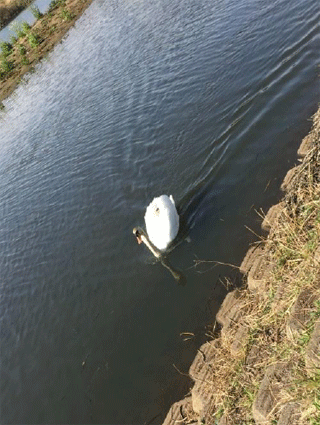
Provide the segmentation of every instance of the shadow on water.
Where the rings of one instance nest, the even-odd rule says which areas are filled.
[[[206,200],[207,196],[210,192],[210,188],[213,184],[212,171],[206,177],[188,191],[183,197],[177,206],[177,210],[180,218],[180,224],[179,233],[176,240],[174,246],[179,245],[182,241],[186,240],[191,229],[195,226],[196,218],[199,218],[199,211],[201,211],[201,206]]]

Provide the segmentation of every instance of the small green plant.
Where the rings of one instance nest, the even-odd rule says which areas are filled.
[[[0,44],[2,56],[5,57],[9,56],[12,52],[12,45],[8,42],[1,42]]]
[[[22,56],[26,54],[26,49],[24,45],[22,44],[18,44],[18,46],[17,44],[18,50],[20,54],[21,56],[22,54]]]
[[[1,67],[3,71],[3,72],[7,74],[8,73],[14,68],[14,66],[13,62],[8,61],[7,59],[3,58],[1,62]]]
[[[31,27],[30,26],[27,22],[20,23],[18,22],[14,22],[10,27],[16,34],[18,38],[20,38],[26,36],[30,30]]]
[[[16,33],[18,39],[19,38],[24,36],[24,34],[22,32],[20,24],[16,22],[15,22],[10,25],[10,29]]]
[[[314,302],[315,308],[316,306],[316,311],[314,312],[314,316],[316,317],[320,317],[320,300],[318,300]]]
[[[56,30],[56,26],[54,25],[50,27],[49,32],[50,35],[54,33]]]
[[[67,8],[62,8],[61,11],[61,15],[62,19],[66,20],[64,21],[69,21],[73,19],[74,15],[70,13],[71,12],[66,9]]]
[[[35,19],[40,19],[43,15],[40,11],[39,7],[35,5],[34,5],[30,7],[30,10]]]
[[[29,63],[30,63],[28,59],[25,55],[21,57],[21,64],[24,65],[29,65]]]
[[[40,38],[37,34],[33,33],[29,33],[28,36],[28,41],[31,47],[34,48],[38,47],[40,43]]]
[[[25,36],[28,35],[29,32],[31,28],[29,24],[27,22],[23,22],[21,26],[21,29],[23,33]]]
[[[49,11],[51,11],[55,9],[57,7],[66,5],[65,4],[66,0],[52,0],[50,3],[49,7]]]
[[[13,47],[15,45],[17,41],[17,37],[16,37],[12,35],[11,37],[10,35],[10,43]]]

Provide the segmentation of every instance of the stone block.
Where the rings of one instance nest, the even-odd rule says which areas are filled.
[[[320,373],[320,320],[318,319],[315,324],[315,326],[306,350],[305,359],[306,368],[309,376],[313,376]]]
[[[312,134],[308,134],[302,141],[302,142],[298,150],[298,156],[302,157],[306,156],[306,155],[313,146],[314,144],[313,139],[314,141],[313,136]]]
[[[241,264],[239,269],[242,274],[247,274],[252,266],[255,259],[258,254],[259,256],[260,250],[260,249],[257,245],[253,245],[255,246],[250,247],[245,256]]]
[[[192,403],[192,407],[194,412],[199,416],[200,420],[205,418],[212,407],[213,400],[214,394],[213,395],[214,382],[211,381],[212,373],[209,367],[204,367],[201,371],[191,391]]]
[[[277,363],[267,368],[265,375],[261,383],[256,397],[253,404],[252,409],[253,418],[258,425],[266,425],[268,422],[268,418],[270,414],[276,405],[276,401],[279,390],[278,387],[278,383],[281,379],[281,373],[287,365],[281,363]]]
[[[282,407],[277,425],[299,425],[299,420],[301,415],[300,411],[300,407],[299,403],[294,402],[290,402],[288,403],[287,403]]]
[[[287,309],[287,284],[285,283],[281,283],[279,282],[272,304],[272,311],[277,313],[285,309]]]
[[[299,173],[301,169],[301,166],[299,165],[289,170],[286,175],[281,186],[281,190],[283,191],[287,191],[289,190],[291,185]]]
[[[241,315],[241,308],[243,303],[240,297],[240,291],[237,289],[227,294],[216,316],[216,321],[224,327],[229,327],[231,323],[236,322]]]
[[[230,352],[231,356],[236,357],[237,357],[244,354],[244,349],[246,345],[249,333],[249,331],[248,327],[243,324],[239,324],[239,326],[234,336],[234,338],[231,344],[230,348]]]
[[[192,402],[191,397],[188,397],[173,404],[170,409],[163,423],[163,425],[177,425],[178,423],[183,424],[188,415],[192,408]]]
[[[199,379],[202,369],[212,361],[219,346],[219,340],[212,340],[214,341],[207,342],[200,347],[190,367],[189,372],[190,377],[194,380]]]
[[[247,279],[247,284],[249,289],[251,293],[263,295],[266,294],[268,280],[271,266],[268,260],[265,255],[259,255],[255,260],[248,274]]]
[[[247,366],[250,368],[254,368],[257,363],[261,362],[261,356],[260,349],[257,345],[253,345],[248,354],[245,361],[246,366]]]
[[[280,214],[284,207],[284,202],[281,202],[277,204],[272,206],[268,211],[263,221],[261,226],[263,230],[268,231],[269,231],[276,222]]]
[[[317,297],[311,288],[302,290],[292,308],[290,316],[288,319],[286,327],[287,336],[292,339],[297,338],[305,329],[305,324],[309,321],[310,317],[310,310],[314,307],[314,303],[317,299]]]

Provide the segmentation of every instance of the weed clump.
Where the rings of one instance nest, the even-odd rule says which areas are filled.
[[[29,32],[31,28],[31,27],[27,22],[23,22],[21,26],[22,32],[25,37]]]
[[[8,61],[7,59],[3,58],[1,61],[1,68],[4,74],[7,74],[11,71],[13,70],[14,66],[13,62]],[[6,75],[3,75],[3,76],[4,77]]]
[[[66,0],[52,0],[50,3],[49,8],[49,12],[53,11],[56,8],[60,6],[64,6],[66,2]]]
[[[41,19],[43,15],[40,11],[39,7],[35,5],[34,5],[30,7],[30,10],[35,19],[39,20],[40,19]]]
[[[23,44],[19,44],[17,45],[18,49],[18,50],[21,56],[27,55],[26,54],[26,48]]]
[[[18,38],[21,38],[27,35],[29,32],[31,28],[29,24],[26,22],[22,22],[24,23],[14,23],[11,25],[11,29],[15,32]]]
[[[29,65],[30,63],[28,58],[24,55],[21,57],[21,64],[24,65]]]
[[[63,7],[61,10],[61,16],[63,20],[68,21],[72,20],[74,16],[70,12],[70,11]]]
[[[11,44],[8,42],[1,42],[0,45],[2,57],[5,57],[9,56],[12,52],[12,44]]]
[[[35,33],[30,32],[28,35],[28,41],[31,47],[34,48],[38,47],[41,42],[41,40],[39,36]]]
[[[10,37],[10,43],[13,47],[15,45],[17,41],[17,37],[16,37],[12,35]]]

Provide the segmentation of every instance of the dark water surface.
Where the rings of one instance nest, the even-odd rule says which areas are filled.
[[[232,268],[207,263],[195,269],[195,258],[239,264],[250,242],[256,239],[245,225],[259,232],[260,219],[254,209],[266,209],[280,197],[278,188],[285,173],[295,163],[297,146],[311,125],[309,118],[316,110],[319,97],[320,4],[318,0],[235,0],[190,0],[113,1],[105,2],[96,0],[64,41],[6,103],[0,122],[0,245],[1,423],[70,423],[143,424],[158,416],[153,423],[161,423],[170,405],[188,392],[189,382],[174,367],[186,373],[197,348],[205,337],[206,328],[227,292],[219,278],[236,274]],[[182,241],[170,255],[171,264],[185,271],[187,286],[178,286],[167,270],[154,260],[144,247],[138,246],[132,234],[132,227],[143,224],[144,210],[153,197],[164,193],[174,195],[192,242]],[[183,341],[182,332],[195,333],[191,341]]]

